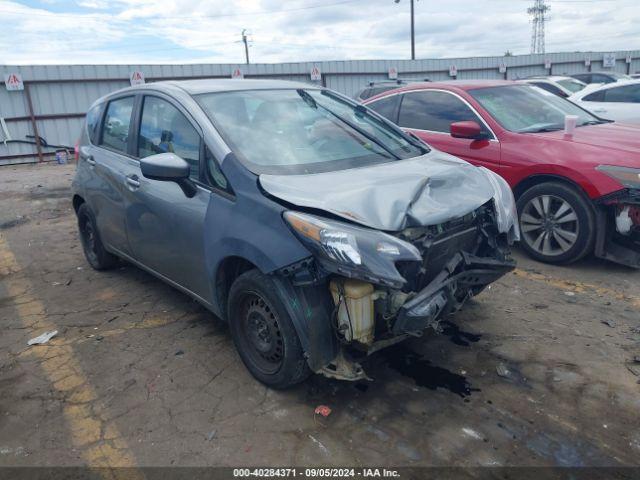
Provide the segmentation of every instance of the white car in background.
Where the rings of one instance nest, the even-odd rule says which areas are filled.
[[[628,80],[602,85],[590,85],[586,88],[570,96],[569,100],[602,118],[617,121],[623,123],[627,123],[640,124],[640,79]]]
[[[517,80],[521,82],[532,84],[561,97],[566,98],[579,91],[585,88],[587,84],[574,78],[566,76],[536,76]]]

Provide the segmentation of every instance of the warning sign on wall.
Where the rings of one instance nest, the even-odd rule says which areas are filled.
[[[242,70],[238,67],[237,67],[232,70],[231,77],[233,79],[243,79],[243,74]]]
[[[396,67],[394,66],[393,66],[388,69],[388,78],[394,80],[398,78],[398,71]]]
[[[606,68],[611,68],[615,67],[616,61],[616,54],[614,53],[606,53],[604,54],[603,55],[603,67]]]
[[[312,81],[320,81],[321,79],[321,72],[319,68],[320,67],[315,66],[311,69],[310,76]]]
[[[130,82],[131,86],[144,84],[145,82],[144,74],[140,71],[132,71],[130,75]]]
[[[24,84],[21,75],[16,73],[10,73],[4,75],[5,84],[7,91],[17,91],[24,90]]]

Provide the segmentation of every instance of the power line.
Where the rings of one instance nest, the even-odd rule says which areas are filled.
[[[550,8],[550,7],[543,2],[546,0],[535,0],[534,6],[527,9],[527,13],[533,17],[532,22],[531,47],[531,54],[540,53],[545,53],[545,20],[547,19],[546,14]]]

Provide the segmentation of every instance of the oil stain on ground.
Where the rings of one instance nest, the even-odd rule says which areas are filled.
[[[468,332],[462,330],[455,324],[449,321],[444,321],[440,324],[442,328],[442,334],[448,336],[453,343],[457,345],[466,347],[470,345],[470,343],[474,343],[480,341],[481,335]]]
[[[400,344],[383,350],[382,354],[390,368],[409,378],[413,379],[417,386],[425,387],[432,390],[445,389],[463,398],[470,396],[474,392],[480,391],[480,389],[472,388],[466,377],[441,367],[435,366],[421,356],[404,345]]]

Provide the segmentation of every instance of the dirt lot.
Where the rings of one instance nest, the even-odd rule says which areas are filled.
[[[467,305],[439,335],[432,333],[373,356],[365,367],[374,382],[352,384],[315,377],[291,391],[271,391],[252,379],[239,360],[225,325],[184,295],[128,264],[104,274],[89,269],[80,249],[69,192],[74,166],[46,166],[0,167],[0,465],[319,465],[573,465],[640,465],[640,364],[632,360],[640,354],[640,272],[593,260],[563,269],[536,263],[516,253],[520,267]],[[45,346],[26,346],[29,339],[54,328],[60,333]],[[328,418],[314,418],[314,408],[323,403],[334,409]]]

